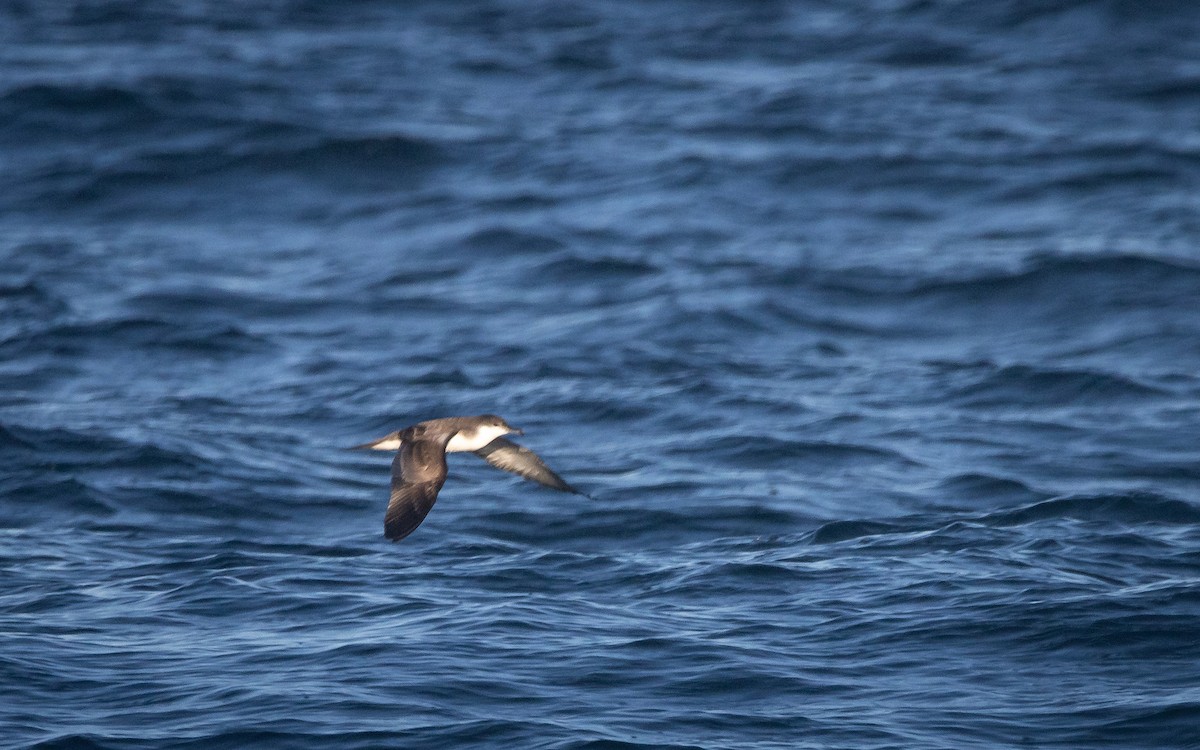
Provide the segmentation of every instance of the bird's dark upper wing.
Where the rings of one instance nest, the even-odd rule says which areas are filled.
[[[444,481],[437,481],[403,484],[393,481],[390,500],[385,517],[385,537],[392,541],[399,541],[413,532],[422,522],[434,505],[439,491]]]
[[[502,437],[494,440],[474,453],[496,468],[513,473],[556,490],[584,494],[567,483],[553,471],[531,450]]]
[[[414,427],[400,432],[403,443],[392,464],[391,496],[385,517],[385,536],[392,541],[399,541],[414,531],[429,513],[446,478],[447,470],[445,451],[446,445],[454,433],[431,434],[426,430]]]

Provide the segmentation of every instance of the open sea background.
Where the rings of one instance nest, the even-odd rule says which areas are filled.
[[[7,748],[1200,748],[1200,6],[1188,1],[907,0],[603,3],[38,2],[0,2],[0,746]],[[457,454],[439,502],[420,530],[398,545],[382,538],[390,457],[341,450],[423,418],[496,411],[527,431],[522,441],[593,498],[550,492]]]

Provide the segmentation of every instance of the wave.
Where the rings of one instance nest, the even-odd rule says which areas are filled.
[[[1020,364],[1000,367],[990,366],[990,371],[968,384],[951,390],[948,394],[948,398],[970,407],[1003,408],[1017,406],[1054,406],[1091,403],[1107,405],[1123,400],[1151,398],[1170,395],[1169,391],[1142,383],[1129,377],[1100,371],[1059,369]]]
[[[9,426],[0,427],[0,444],[17,456],[0,484],[0,497],[8,501],[2,510],[11,523],[22,526],[61,521],[61,514],[70,514],[69,526],[99,531],[109,528],[175,528],[182,516],[190,526],[198,521],[214,524],[254,524],[281,518],[279,496],[285,495],[295,502],[304,502],[308,496],[292,487],[280,487],[274,465],[265,469],[253,463],[229,458],[226,450],[189,442],[182,447],[123,439],[91,426],[71,429]],[[126,518],[114,527],[113,515],[125,512],[142,515]]]
[[[71,459],[85,453],[107,453],[123,450],[132,447],[130,443],[100,432],[56,426],[48,427],[18,426],[13,424],[7,424],[0,433],[11,443],[27,449],[32,453],[53,456],[56,461]]]
[[[475,250],[487,252],[516,253],[529,253],[538,254],[564,250],[565,245],[562,241],[545,233],[502,226],[490,226],[473,232],[462,241],[463,246]]]
[[[1200,101],[1200,76],[1181,73],[1182,74],[1146,80],[1139,76],[1129,83],[1123,94],[1131,98],[1143,99],[1154,103],[1174,105],[1192,103]]]
[[[893,534],[910,533],[915,530],[912,526],[898,522],[855,520],[841,520],[824,523],[809,535],[809,539],[812,544],[832,544],[861,538]]]
[[[3,423],[0,423],[0,447],[9,450],[16,448],[27,450],[32,450],[36,447],[33,441],[22,437]]]
[[[614,509],[612,498],[601,501],[592,501],[557,513],[549,510],[535,512],[505,511],[482,513],[463,519],[464,528],[513,544],[544,545],[551,539],[556,544],[573,546],[593,542],[609,543],[638,538],[690,539],[715,533],[724,536],[761,535],[795,527],[800,519],[792,512],[763,504],[729,503],[711,503],[697,508],[672,510],[632,506]]]
[[[189,321],[185,326],[222,326],[214,318],[223,315],[231,318],[257,320],[276,318],[293,318],[301,314],[314,315],[333,310],[341,301],[319,285],[308,294],[303,285],[296,284],[301,288],[292,288],[288,294],[273,294],[260,291],[238,291],[216,286],[188,286],[176,288],[163,288],[151,292],[135,293],[125,298],[125,307],[143,317],[142,322]],[[237,326],[229,326],[225,328],[225,334],[248,335]],[[266,341],[252,336],[262,344]]]
[[[1127,747],[1137,746],[1165,748],[1176,747],[1181,738],[1196,737],[1196,727],[1200,725],[1200,701],[1186,699],[1187,691],[1179,691],[1176,701],[1165,695],[1158,699],[1119,710],[1120,717],[1105,722],[1086,733],[1082,739],[1094,741],[1098,746],[1120,744]],[[1122,627],[1110,629],[1114,638],[1119,639],[1127,632],[1146,632],[1146,628],[1156,628],[1161,631],[1162,623],[1149,618],[1143,621],[1123,623]],[[1179,644],[1182,649],[1190,648],[1191,643],[1184,638]],[[1184,635],[1179,628],[1175,635]]]
[[[969,472],[955,475],[947,478],[938,483],[935,490],[953,499],[986,500],[991,502],[1021,499],[1028,500],[1041,499],[1040,494],[1024,483],[1015,479],[976,472]]]
[[[386,134],[342,135],[316,134],[307,138],[312,143],[299,143],[289,147],[265,146],[243,151],[236,161],[236,165],[249,165],[267,171],[286,171],[299,172],[316,179],[378,178],[399,181],[406,180],[414,171],[442,162],[447,155],[443,147],[429,139],[406,135]],[[273,144],[275,140],[272,136],[266,143]]]
[[[43,140],[48,132],[75,139],[81,132],[95,135],[122,134],[130,130],[150,131],[169,120],[158,107],[151,105],[154,95],[109,85],[65,84],[37,84],[11,89],[0,95],[0,131],[28,130]]]
[[[987,268],[930,275],[875,267],[827,268],[718,260],[701,264],[706,272],[727,279],[732,292],[727,299],[710,295],[701,303],[677,304],[680,319],[704,324],[679,327],[685,333],[697,329],[727,335],[802,331],[838,339],[865,338],[914,343],[924,350],[935,336],[978,351],[985,340],[989,351],[1036,360],[1050,351],[1057,358],[1108,362],[1107,357],[1118,366],[1074,371],[1070,367],[1027,370],[1019,363],[1002,375],[1046,391],[1080,389],[1083,394],[1156,395],[1155,386],[1126,377],[1120,363],[1160,363],[1165,348],[1190,357],[1190,343],[1200,331],[1200,267],[1183,260],[1127,254],[1084,256],[1032,255],[1017,268]]]
[[[920,515],[890,519],[851,519],[826,522],[808,535],[812,544],[829,544],[871,537],[906,537],[925,539],[950,538],[964,534],[978,538],[979,529],[991,528],[996,529],[1067,520],[1109,523],[1123,527],[1150,524],[1173,525],[1188,525],[1200,523],[1200,506],[1175,498],[1149,492],[1062,496],[978,515]]]
[[[247,332],[239,326],[228,323],[203,323],[181,324],[155,318],[120,318],[88,322],[72,322],[55,324],[38,330],[27,330],[0,340],[0,353],[12,356],[53,352],[59,355],[79,356],[98,348],[107,351],[117,348],[140,349],[167,349],[191,355],[249,354],[270,349],[268,339]]]
[[[119,501],[86,482],[71,476],[63,476],[62,470],[47,469],[41,476],[9,477],[0,482],[0,527],[21,528],[33,525],[54,524],[64,528],[77,528],[83,520],[114,517],[120,510]]]
[[[1200,266],[1180,258],[1120,253],[1087,255],[1040,253],[1031,255],[1016,269],[1003,268],[978,270],[967,275],[925,279],[880,272],[873,269],[845,269],[834,273],[814,271],[806,276],[822,290],[872,298],[913,299],[969,303],[973,305],[1006,302],[1025,302],[1040,298],[1059,300],[1076,295],[1085,296],[1097,304],[1117,302],[1134,295],[1141,304],[1151,300],[1173,301],[1167,290],[1200,297]],[[1144,296],[1145,292],[1155,292],[1148,301]]]
[[[569,256],[557,258],[544,264],[534,273],[538,276],[561,282],[627,282],[651,276],[661,271],[653,263],[634,258]]]
[[[0,285],[0,334],[6,325],[19,318],[34,318],[47,319],[65,313],[70,308],[63,299],[47,290],[41,283],[31,281],[26,283]]]
[[[1151,492],[1138,492],[1126,494],[1073,495],[1054,498],[1015,509],[998,511],[981,518],[982,522],[1000,526],[1017,525],[1062,519],[1130,524],[1148,524],[1184,525],[1200,523],[1200,507],[1182,500]]]
[[[884,461],[915,465],[914,461],[898,451],[878,446],[844,442],[788,439],[767,435],[730,435],[687,444],[671,452],[689,455],[704,455],[729,467],[743,469],[759,469],[801,467],[814,464],[821,466],[852,466],[864,464],[875,466]]]
[[[179,188],[179,199],[195,207],[198,193],[210,194],[215,202],[226,192],[240,194],[253,191],[258,202],[271,199],[271,192],[253,189],[271,179],[293,180],[350,190],[376,190],[410,186],[432,168],[452,160],[451,146],[441,140],[404,133],[336,131],[308,125],[247,119],[242,110],[230,105],[225,111],[191,102],[163,102],[153,94],[116,88],[86,89],[39,86],[10,92],[0,100],[0,119],[13,123],[0,133],[22,156],[24,179],[10,185],[11,198],[38,207],[57,205],[77,210],[79,206],[140,199],[139,212],[153,211]],[[103,149],[75,147],[83,136],[103,144]]]
[[[42,175],[40,180],[57,200],[106,200],[144,188],[192,184],[201,177],[219,182],[230,181],[230,189],[238,193],[272,176],[297,177],[310,182],[342,188],[370,190],[411,184],[412,180],[421,178],[427,169],[443,162],[443,149],[431,140],[395,134],[367,135],[333,135],[305,131],[289,139],[293,143],[280,143],[281,138],[274,126],[261,133],[215,134],[181,143],[152,144],[109,164],[79,163]],[[270,197],[262,193],[260,201]]]

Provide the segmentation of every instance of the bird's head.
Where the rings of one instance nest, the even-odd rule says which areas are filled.
[[[510,425],[502,418],[496,415],[488,414],[479,417],[478,434],[488,436],[489,440],[509,434],[523,435],[523,430]]]

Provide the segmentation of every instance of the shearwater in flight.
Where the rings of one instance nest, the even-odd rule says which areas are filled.
[[[518,475],[553,489],[582,494],[556,474],[532,451],[505,438],[509,434],[522,435],[523,431],[511,426],[503,419],[494,415],[451,417],[428,420],[394,432],[375,441],[352,447],[358,449],[398,451],[392,465],[391,495],[385,518],[385,537],[397,542],[413,532],[429,513],[447,476],[446,452],[473,452],[495,467]]]

